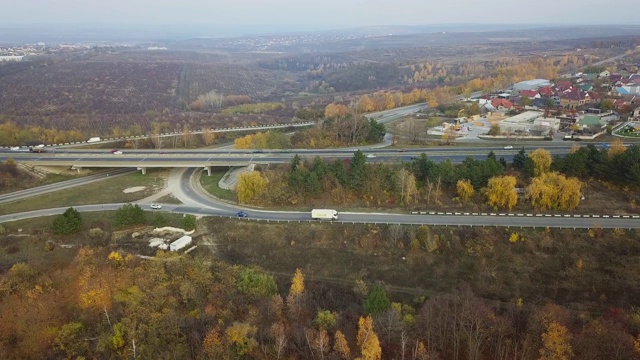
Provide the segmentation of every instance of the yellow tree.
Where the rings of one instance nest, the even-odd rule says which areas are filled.
[[[462,179],[457,182],[456,186],[457,192],[458,197],[463,201],[468,201],[473,195],[475,191],[474,190],[473,186],[470,181],[471,180],[462,180]]]
[[[235,354],[241,357],[250,353],[257,344],[255,337],[258,328],[247,323],[242,323],[236,322],[225,331],[227,344]]]
[[[568,178],[556,172],[546,173],[532,179],[531,183],[526,189],[526,194],[534,207],[540,210],[552,209],[557,210],[572,210],[576,208],[580,202],[582,183],[576,178]]]
[[[363,95],[359,100],[357,106],[359,112],[370,112],[375,110],[375,104],[368,95]]]
[[[489,180],[487,188],[485,190],[488,204],[494,207],[511,209],[517,204],[517,193],[515,189],[516,179],[514,176],[502,176],[500,177],[494,177]]]
[[[333,348],[335,352],[339,354],[342,359],[347,360],[351,358],[351,354],[349,346],[347,341],[343,333],[339,330],[337,330],[334,337],[334,344]]]
[[[257,198],[262,194],[266,187],[268,183],[268,179],[256,171],[240,174],[236,188],[236,192],[240,203],[247,203]]]
[[[573,350],[570,344],[571,338],[567,328],[552,320],[548,325],[545,333],[542,334],[542,338],[543,346],[540,350],[540,360],[567,360],[573,357]]]
[[[377,334],[374,332],[373,319],[369,314],[366,318],[360,317],[358,324],[359,326],[357,336],[357,343],[361,350],[362,360],[376,360],[381,359],[382,352]]]
[[[325,118],[332,119],[332,118],[343,117],[347,114],[348,110],[347,106],[340,104],[330,103],[325,109]]]
[[[297,268],[295,273],[292,279],[292,284],[290,288],[289,297],[290,300],[295,300],[295,305],[299,306],[300,298],[303,293],[305,288],[304,283],[304,276],[301,269]]]
[[[608,150],[608,157],[611,158],[615,157],[615,156],[624,152],[628,149],[626,147],[620,138],[616,138],[612,143],[609,149]]]
[[[529,156],[533,162],[534,166],[534,176],[539,176],[549,171],[552,163],[552,158],[550,152],[544,149],[540,148],[533,151]]]

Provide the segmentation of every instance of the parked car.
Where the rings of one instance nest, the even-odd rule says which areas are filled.
[[[161,204],[157,204],[153,203],[150,205],[151,209],[160,209],[162,208]]]
[[[236,216],[239,218],[244,218],[248,217],[248,214],[246,212],[242,211],[241,211],[236,214]]]

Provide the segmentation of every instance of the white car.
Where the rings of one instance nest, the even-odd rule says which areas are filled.
[[[513,146],[509,145],[508,145],[503,148],[506,150],[513,149]]]
[[[367,154],[366,157],[369,158],[374,158],[377,156],[373,154]]]
[[[115,149],[110,152],[115,155],[120,155],[124,153],[120,150]]]
[[[11,147],[10,150],[15,151],[20,150],[20,147],[18,146],[13,146],[15,147]]]
[[[156,203],[150,205],[151,209],[160,209],[163,207],[159,204],[154,204]]]

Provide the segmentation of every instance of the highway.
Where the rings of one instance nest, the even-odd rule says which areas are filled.
[[[640,217],[624,216],[612,216],[600,215],[596,217],[585,215],[562,215],[511,213],[507,212],[485,213],[434,213],[430,214],[388,213],[343,212],[338,209],[340,213],[338,223],[345,223],[406,224],[411,225],[454,226],[485,226],[530,227],[587,228],[592,228],[597,225],[603,228],[640,228]],[[223,202],[204,192],[199,186],[199,180],[200,170],[192,169],[183,170],[179,181],[179,197],[186,205],[163,204],[162,210],[152,210],[147,208],[147,204],[139,204],[150,211],[189,214],[204,216],[223,216],[236,218],[235,214],[239,211],[244,211],[248,214],[248,218],[238,220],[243,221],[259,220],[263,221],[302,222],[312,222],[310,211],[274,211],[244,208],[240,206]],[[0,216],[0,223],[12,221],[59,214],[63,213],[67,207],[46,209]],[[124,204],[113,204],[85,205],[73,206],[78,210],[83,212],[116,210]]]

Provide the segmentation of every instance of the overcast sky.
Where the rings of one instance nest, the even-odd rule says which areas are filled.
[[[128,24],[183,24],[192,23],[222,25],[271,25],[305,27],[350,27],[366,25],[412,25],[458,23],[521,24],[525,23],[538,24],[598,24],[611,23],[640,25],[640,0],[546,0],[528,1],[462,0],[241,0],[0,0],[0,24],[75,23]]]

